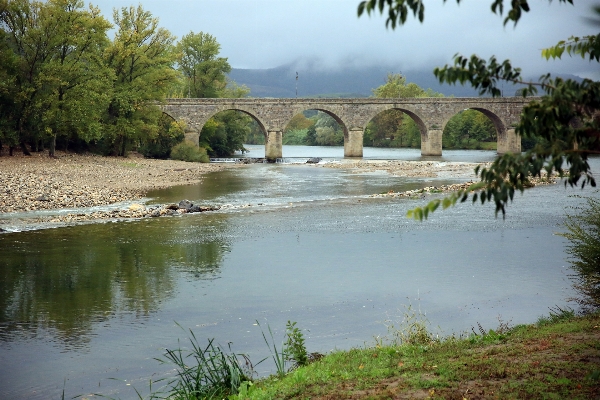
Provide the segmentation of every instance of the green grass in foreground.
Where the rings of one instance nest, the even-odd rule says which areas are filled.
[[[297,368],[283,377],[275,376],[260,380],[249,386],[243,383],[239,394],[229,399],[472,399],[600,399],[600,313],[577,318],[570,312],[560,312],[539,320],[537,324],[517,326],[511,329],[499,328],[497,332],[491,330],[486,332],[480,327],[479,332],[468,337],[437,339],[430,335],[403,337],[403,345],[391,345],[335,352],[305,367]]]

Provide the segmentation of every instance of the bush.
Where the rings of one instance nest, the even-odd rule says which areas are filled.
[[[199,147],[188,141],[183,141],[172,148],[171,153],[171,158],[176,160],[180,160],[190,162],[209,162],[210,160],[207,154],[206,149]]]
[[[587,204],[581,208],[579,214],[567,216],[565,223],[568,232],[560,234],[571,242],[567,245],[567,253],[571,256],[570,261],[576,274],[570,276],[573,282],[573,287],[582,297],[570,299],[576,301],[585,311],[591,311],[600,308],[600,199],[594,198],[586,198]]]

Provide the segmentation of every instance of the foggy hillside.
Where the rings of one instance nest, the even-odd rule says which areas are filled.
[[[298,72],[297,90],[298,97],[370,97],[373,89],[383,84],[388,73],[401,73],[406,77],[408,82],[414,82],[425,89],[429,88],[448,96],[453,95],[457,97],[473,97],[478,96],[477,91],[468,86],[440,84],[433,74],[434,66],[423,70],[405,71],[395,70],[387,66],[354,67],[332,70],[313,68],[299,68],[292,65],[285,65],[274,68],[268,69],[233,69],[228,76],[239,84],[244,84],[251,89],[250,97],[296,98],[296,72]],[[504,84],[504,96],[514,96],[517,87],[512,85]],[[578,79],[572,75],[567,77]]]

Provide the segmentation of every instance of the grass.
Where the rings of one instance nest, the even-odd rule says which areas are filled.
[[[571,310],[552,309],[549,317],[543,317],[535,324],[510,328],[503,322],[497,330],[486,330],[478,325],[469,336],[437,338],[423,329],[426,321],[408,307],[405,324],[400,327],[400,333],[394,335],[392,326],[388,342],[379,339],[375,347],[334,352],[307,366],[298,368],[283,376],[273,376],[253,383],[231,399],[411,399],[415,398],[450,399],[590,399],[600,397],[600,313],[577,317]]]

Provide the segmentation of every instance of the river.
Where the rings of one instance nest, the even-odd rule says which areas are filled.
[[[0,234],[0,398],[23,399],[61,398],[94,393],[125,399],[138,398],[133,388],[146,395],[149,381],[172,375],[173,369],[154,360],[170,348],[185,344],[191,328],[202,344],[210,337],[225,347],[231,341],[234,352],[247,353],[255,363],[269,354],[256,321],[272,328],[277,341],[282,339],[286,321],[294,321],[303,330],[308,350],[322,352],[374,344],[375,338],[386,335],[385,320],[400,321],[407,305],[426,314],[433,331],[440,334],[468,332],[479,323],[486,329],[497,328],[500,319],[514,324],[531,323],[555,305],[564,307],[573,293],[569,282],[564,239],[554,233],[561,231],[565,212],[583,201],[578,195],[599,196],[596,190],[567,189],[561,184],[531,188],[508,207],[506,219],[494,217],[493,206],[464,204],[436,213],[423,224],[404,217],[407,210],[428,201],[391,198],[370,198],[370,194],[451,183],[457,180],[402,178],[380,173],[353,174],[345,171],[292,163],[252,165],[211,174],[200,184],[152,192],[149,202],[179,201],[184,198],[206,204],[232,204],[226,211],[126,222],[94,224]],[[340,158],[343,149],[285,146],[284,155],[288,162],[306,157]],[[365,149],[365,158],[420,160],[418,150]],[[489,161],[495,153],[482,151],[445,151],[443,157],[426,159],[449,161]],[[261,376],[273,372],[273,365],[265,361],[256,368]],[[251,146],[250,156],[261,157],[262,146]],[[592,159],[593,170],[600,168],[600,158]]]

